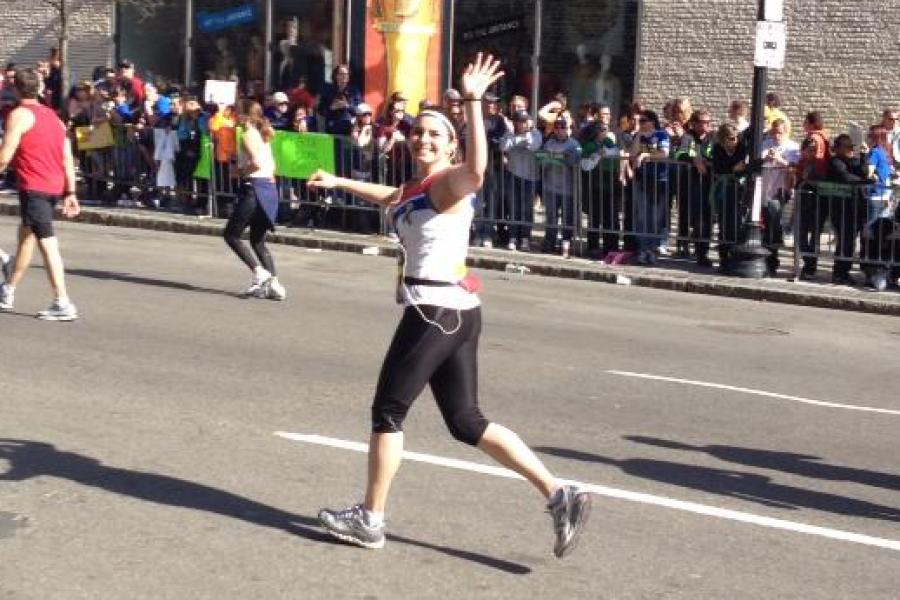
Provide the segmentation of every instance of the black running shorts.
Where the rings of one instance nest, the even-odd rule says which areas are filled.
[[[61,196],[32,191],[21,190],[19,194],[21,219],[23,226],[28,227],[32,230],[38,239],[44,239],[54,236],[53,223],[54,209]]]

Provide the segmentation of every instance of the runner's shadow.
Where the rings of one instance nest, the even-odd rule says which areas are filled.
[[[627,440],[648,445],[679,450],[705,453],[720,460],[749,466],[775,470],[807,477],[833,481],[844,481],[896,491],[900,491],[900,475],[876,471],[867,470],[819,462],[821,457],[801,454],[740,447],[717,445],[695,446],[675,441],[643,436],[623,436]]]
[[[125,273],[87,269],[67,269],[65,273],[69,275],[106,280],[111,280],[129,283],[186,291],[197,292],[236,298],[246,298],[242,294],[184,283],[140,276]]]
[[[799,510],[805,508],[845,515],[900,522],[900,509],[838,495],[774,483],[770,477],[748,472],[710,468],[668,461],[647,459],[616,459],[581,451],[554,447],[535,447],[535,451],[564,458],[615,466],[628,475],[723,496],[735,498],[785,510]]]
[[[53,476],[118,494],[159,504],[208,512],[283,531],[314,541],[344,545],[320,530],[317,519],[288,512],[227,491],[177,478],[164,475],[108,466],[93,458],[76,453],[58,450],[51,444],[35,441],[0,438],[0,461],[7,461],[9,466],[6,472],[0,472],[0,481],[21,481],[40,476]],[[393,541],[430,550],[516,575],[527,574],[532,570],[527,566],[477,553],[432,544],[393,534],[387,537]]]

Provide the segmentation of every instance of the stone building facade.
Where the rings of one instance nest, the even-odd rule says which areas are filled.
[[[769,72],[769,89],[781,95],[784,110],[796,125],[809,110],[823,110],[828,128],[835,132],[843,131],[849,121],[867,125],[879,119],[883,108],[900,104],[900,2],[880,0],[785,0],[785,19],[787,26],[787,53],[785,70]],[[753,69],[753,46],[756,16],[756,0],[646,0],[641,4],[636,95],[652,106],[662,106],[666,99],[682,96],[690,97],[694,106],[708,106],[716,116],[724,115],[731,98],[750,100]]]
[[[20,64],[33,66],[37,61],[47,59],[50,49],[59,45],[58,13],[56,9],[41,0],[0,0],[0,21],[3,33],[0,37],[0,62],[13,61]],[[69,0],[71,14],[69,18],[70,28],[69,50],[70,54],[70,73],[73,81],[90,77],[95,67],[104,65],[111,61],[114,54],[114,8],[112,0]]]

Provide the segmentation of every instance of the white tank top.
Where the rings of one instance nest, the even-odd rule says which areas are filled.
[[[455,284],[459,283],[467,274],[466,261],[471,223],[474,215],[474,193],[467,198],[463,210],[453,213],[436,212],[427,192],[433,180],[427,179],[420,184],[404,188],[399,203],[391,208],[390,214],[406,256],[401,256],[401,276],[418,279]],[[406,306],[416,304],[431,305],[454,309],[466,310],[481,305],[477,294],[469,292],[459,285],[442,286],[406,284],[398,283],[398,301]]]
[[[274,178],[275,172],[275,162],[270,143],[264,142],[260,133],[253,127],[248,126],[243,133],[245,147],[250,137],[256,142],[257,154],[257,159],[256,170],[249,174],[249,178],[259,178],[270,179]],[[250,156],[246,148],[242,148],[240,157],[245,164],[250,162]]]

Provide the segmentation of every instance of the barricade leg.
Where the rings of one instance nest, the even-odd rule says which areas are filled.
[[[764,201],[762,208],[764,226],[763,237],[763,244],[770,254],[766,257],[766,263],[769,275],[773,277],[776,275],[780,262],[778,255],[779,249],[783,244],[783,234],[781,222],[782,208],[782,202],[780,198],[771,198]]]
[[[561,198],[559,193],[548,191],[545,187],[543,197],[545,212],[545,231],[544,240],[542,246],[542,251],[546,253],[555,253],[558,236],[558,227]]]

